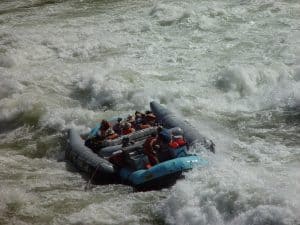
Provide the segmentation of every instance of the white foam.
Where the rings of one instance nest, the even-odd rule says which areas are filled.
[[[137,215],[132,215],[130,211],[130,207],[128,207],[128,202],[119,202],[119,204],[112,204],[111,199],[107,202],[103,202],[102,204],[92,204],[78,212],[73,214],[68,217],[68,222],[71,224],[96,224],[94,223],[101,224],[118,224],[122,223],[129,224],[139,224],[139,219]],[[117,201],[119,200],[114,200]]]
[[[294,77],[296,81],[300,81],[300,66],[299,66],[295,68],[294,71]]]
[[[21,209],[31,201],[34,199],[34,196],[29,193],[25,193],[27,192],[21,188],[13,187],[9,189],[6,189],[8,188],[4,186],[0,187],[0,214],[2,214],[2,215],[6,212],[16,213],[20,212]]]
[[[261,168],[254,169],[243,163],[225,160],[220,157],[214,158],[211,167],[192,172],[184,181],[178,182],[172,189],[172,193],[167,199],[158,209],[162,210],[167,222],[171,224],[214,224],[218,225],[225,224],[239,224],[243,225],[272,223],[279,224],[287,224],[291,225],[300,219],[297,213],[297,207],[299,207],[298,199],[294,199],[291,195],[288,202],[285,195],[286,190],[290,190],[294,187],[281,186],[287,181],[282,181],[275,187],[271,187],[275,180],[279,180],[273,176],[280,176],[261,170]]]
[[[265,89],[266,87],[275,85],[280,82],[280,80],[283,76],[287,76],[286,74],[282,74],[281,71],[276,71],[277,67],[274,68],[274,70],[261,66],[235,66],[225,71],[220,73],[219,77],[217,79],[217,87],[225,91],[236,91],[242,96],[254,94],[256,92],[260,89]]]
[[[1,100],[0,105],[1,105],[0,112],[0,120],[3,121],[10,121],[17,118],[21,113],[27,112],[31,110],[34,106],[34,101],[25,97],[26,96],[15,95],[13,99],[10,99],[6,98]]]
[[[156,1],[156,3],[151,10],[149,14],[153,17],[154,17],[158,18],[159,24],[163,26],[167,26],[171,25],[176,22],[180,22],[181,20],[189,17],[191,13],[191,12],[186,9],[180,7],[175,5],[169,5],[158,3]]]
[[[257,208],[250,210],[245,213],[243,213],[231,223],[229,224],[236,225],[261,225],[271,223],[281,225],[292,225],[296,223],[297,223],[296,217],[291,210],[282,207],[266,205],[264,206],[258,206]]]
[[[24,88],[24,86],[18,81],[13,78],[8,76],[3,76],[5,77],[2,77],[0,85],[0,102],[1,100],[2,99],[8,97],[13,94],[22,92],[22,91]]]
[[[9,68],[13,67],[15,64],[14,60],[8,56],[2,55],[0,55],[0,67],[4,67]]]
[[[238,67],[236,66],[220,73],[217,79],[216,84],[217,88],[218,88],[226,93],[225,97],[221,96],[220,103],[217,107],[224,107],[228,106],[226,110],[242,110],[246,111],[251,110],[257,110],[274,108],[279,107],[292,107],[298,105],[300,96],[299,91],[300,83],[295,81],[297,78],[297,70],[295,70],[295,74],[287,68],[277,65],[273,65],[272,67],[258,66],[254,67],[250,66]]]
[[[62,131],[63,131],[69,128],[75,127],[79,129],[85,129],[86,126],[89,125],[93,126],[97,122],[99,122],[101,118],[101,113],[97,114],[94,112],[80,108],[76,108],[69,108],[65,110],[63,110],[60,108],[52,108],[48,109],[48,112],[43,115],[40,120],[40,125],[43,127],[48,127],[55,130]],[[90,124],[91,122],[94,123],[94,124]]]

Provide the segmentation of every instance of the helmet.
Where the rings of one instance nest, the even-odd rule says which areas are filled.
[[[177,136],[183,135],[183,131],[180,127],[176,127],[172,129],[172,135]]]
[[[131,124],[128,122],[127,121],[124,125],[124,129],[128,129],[131,128]]]
[[[127,120],[127,122],[134,122],[134,120],[135,120],[133,115],[128,115]]]
[[[109,128],[108,130],[107,128],[106,135],[111,135],[115,133],[113,129],[112,128]]]

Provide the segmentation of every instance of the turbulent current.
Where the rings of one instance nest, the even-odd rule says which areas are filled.
[[[160,1],[132,0],[1,0],[0,7],[0,224],[101,224],[120,224],[235,225],[300,225],[300,1],[296,0],[167,0]],[[71,167],[64,159],[64,152],[67,146],[67,129],[73,127],[84,131],[103,118],[132,113],[136,110],[147,110],[151,100],[158,101],[186,119],[216,144],[216,155],[197,149],[191,150],[209,160],[209,166],[189,172],[172,187],[158,191],[136,192],[130,187],[121,185],[86,186],[88,179]]]

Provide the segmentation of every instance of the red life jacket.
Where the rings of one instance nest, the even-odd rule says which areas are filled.
[[[186,142],[183,138],[179,138],[174,140],[178,143],[179,146],[182,146],[186,144]]]
[[[122,130],[122,134],[125,135],[129,134],[135,131],[134,128],[128,128],[130,129]]]
[[[140,129],[145,129],[151,127],[151,125],[147,124],[141,124],[140,127]]]
[[[150,162],[150,163],[152,166],[158,163],[159,163],[159,162],[156,156],[154,151],[153,150],[153,146],[157,140],[156,137],[150,137],[152,136],[148,137],[143,145],[144,149],[145,156],[146,154],[148,158]],[[149,166],[147,167],[147,164],[146,166],[147,168],[150,168]]]
[[[179,147],[179,145],[176,141],[172,140],[169,142],[169,147],[174,148],[174,149]]]
[[[169,147],[173,148],[177,148],[186,144],[186,141],[181,137],[179,138],[174,139],[169,142]]]
[[[118,134],[114,133],[110,135],[109,135],[106,137],[108,140],[112,140],[118,137]]]
[[[144,143],[143,146],[145,150],[148,154],[148,152],[153,152],[153,146],[156,141],[157,141],[156,137],[148,137]]]

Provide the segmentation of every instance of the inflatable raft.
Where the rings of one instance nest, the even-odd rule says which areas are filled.
[[[110,183],[121,183],[130,185],[139,190],[159,189],[174,184],[178,178],[182,176],[182,173],[195,167],[204,166],[208,164],[206,160],[196,155],[188,154],[188,148],[198,142],[210,150],[214,150],[214,146],[212,142],[206,140],[206,138],[199,134],[197,130],[178,118],[171,112],[156,102],[151,102],[150,106],[157,119],[165,128],[165,132],[171,132],[174,127],[180,127],[184,132],[186,144],[182,146],[178,146],[176,149],[164,148],[158,156],[160,163],[150,167],[148,158],[143,151],[143,144],[146,138],[150,136],[157,127],[152,127],[137,131],[131,134],[122,136],[113,140],[108,140],[103,143],[100,150],[95,152],[86,146],[84,141],[75,129],[69,130],[69,147],[66,153],[66,159],[73,163],[77,169],[90,175],[90,179],[95,183],[99,183],[103,184]],[[121,144],[124,139],[129,140],[131,144],[125,146]]]

